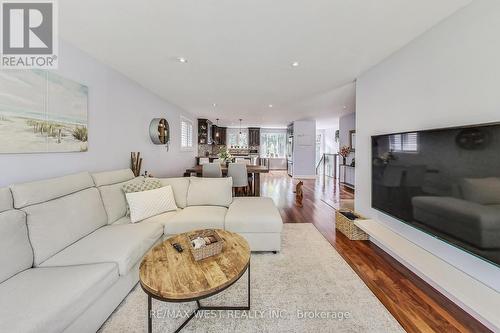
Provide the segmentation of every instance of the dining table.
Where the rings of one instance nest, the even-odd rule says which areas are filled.
[[[255,196],[260,196],[260,174],[269,172],[269,166],[257,165],[247,164],[247,170],[248,174],[252,176],[253,181],[252,182],[251,193]],[[202,177],[202,165],[197,165],[193,167],[187,169],[183,176],[191,176],[194,172],[198,177]],[[222,174],[227,176],[228,167],[225,165],[221,165]]]

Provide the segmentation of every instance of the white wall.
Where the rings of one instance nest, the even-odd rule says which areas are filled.
[[[293,164],[293,178],[314,178],[316,174],[316,125],[315,121],[306,120],[302,121],[294,121],[294,133]]]
[[[356,117],[357,140],[356,151],[356,195],[355,204],[358,212],[377,220],[468,274],[494,289],[500,292],[500,269],[477,258],[395,220],[371,208],[371,156],[370,136],[377,134],[500,121],[500,100],[499,96],[500,68],[500,0],[477,0],[469,6],[461,10],[408,45],[404,48],[364,74],[357,80]]]
[[[193,165],[196,147],[190,152],[180,152],[180,118],[182,114],[192,120],[196,129],[195,117],[183,111],[110,68],[92,58],[82,51],[61,40],[58,74],[88,86],[89,90],[88,116],[89,122],[89,151],[73,153],[15,154],[0,155],[0,186],[21,182],[53,177],[85,170],[96,171],[129,167],[130,151],[140,151],[143,157],[143,171],[147,170],[155,176],[182,176],[184,169]],[[169,151],[163,146],[155,146],[150,141],[148,131],[150,120],[156,117],[163,117],[169,121],[171,132],[171,142]]]
[[[350,145],[350,136],[349,131],[356,129],[356,113],[350,113],[339,118],[339,148]],[[355,155],[353,151],[347,159],[347,164],[349,165],[351,163],[352,159]]]
[[[321,154],[326,153],[332,154],[338,152],[338,142],[335,141],[335,132],[340,128],[336,127],[335,128],[331,128],[321,129],[317,130],[317,134],[321,134],[322,136],[321,150]]]

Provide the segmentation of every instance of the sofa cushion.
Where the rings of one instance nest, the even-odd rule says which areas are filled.
[[[30,239],[34,252],[34,262],[36,266],[63,249],[102,226],[107,224],[107,216],[102,203],[98,190],[95,188],[91,188],[57,199],[35,205],[29,206],[23,209],[27,215],[27,223]]]
[[[120,275],[126,275],[129,271],[144,255],[155,243],[162,236],[163,230],[161,224],[151,223],[139,223],[135,224],[108,225],[101,228],[88,235],[47,260],[41,264],[42,267],[75,265],[108,262],[112,262],[118,265]]]
[[[103,185],[98,188],[102,198],[103,204],[107,214],[107,223],[111,224],[124,217],[127,213],[127,205],[124,191],[123,190],[123,186],[127,184],[135,182],[135,179],[134,179],[123,182],[109,185]]]
[[[232,201],[232,177],[220,178],[204,178],[190,177],[190,185],[188,191],[187,202],[187,206],[216,206],[229,207]]]
[[[8,188],[0,188],[0,212],[2,212],[13,208],[13,200],[11,190]]]
[[[131,169],[120,169],[122,170],[117,170],[94,173],[91,175],[95,184],[97,187],[114,184],[121,183],[134,179],[135,177]]]
[[[166,221],[164,235],[171,235],[185,232],[198,229],[224,229],[224,221],[227,210],[225,207],[213,206],[191,206],[185,208],[170,219]]]
[[[225,222],[225,229],[233,232],[250,233],[254,232],[261,233],[277,233],[281,232],[283,224],[281,216],[272,199],[263,197],[239,197],[234,199],[227,212]]]
[[[500,178],[494,177],[487,178],[465,178],[462,180],[461,187],[463,197],[465,200],[474,202],[479,204],[484,205],[500,204]]]
[[[176,203],[179,208],[185,208],[187,205],[187,195],[190,182],[189,178],[185,177],[179,177],[175,178],[159,178],[163,186],[169,185],[172,186],[172,190],[173,190]]]
[[[183,210],[179,209],[175,210],[177,211],[171,211],[160,214],[146,219],[140,222],[141,224],[146,223],[156,223],[162,226],[164,226],[168,220],[174,216],[179,212]],[[113,225],[125,224],[132,223],[129,216],[125,216],[113,223]]]
[[[14,208],[21,208],[59,198],[94,186],[94,181],[88,172],[75,174],[56,178],[49,179],[28,183],[12,185],[11,189],[14,201]]]
[[[33,252],[29,242],[28,233],[26,225],[26,216],[24,212],[17,210],[10,210],[0,213],[0,283],[14,275],[33,266]]]
[[[116,265],[111,263],[65,267],[27,269],[1,284],[0,285],[0,332],[61,332],[67,327],[115,283],[118,279],[118,273]]]

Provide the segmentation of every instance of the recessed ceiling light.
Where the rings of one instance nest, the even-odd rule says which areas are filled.
[[[269,104],[268,106],[269,108],[273,108],[273,104]]]
[[[214,103],[212,104],[214,108],[217,106],[217,103]]]
[[[185,63],[187,63],[188,62],[186,58],[182,57],[178,57],[176,58],[178,62]]]
[[[343,108],[344,109],[348,108],[344,105]]]
[[[299,62],[296,61],[292,63],[291,66],[294,67],[298,67],[299,66]]]

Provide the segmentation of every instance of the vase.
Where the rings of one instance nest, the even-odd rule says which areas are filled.
[[[344,165],[346,165],[346,157],[344,157],[342,158],[343,164]]]

